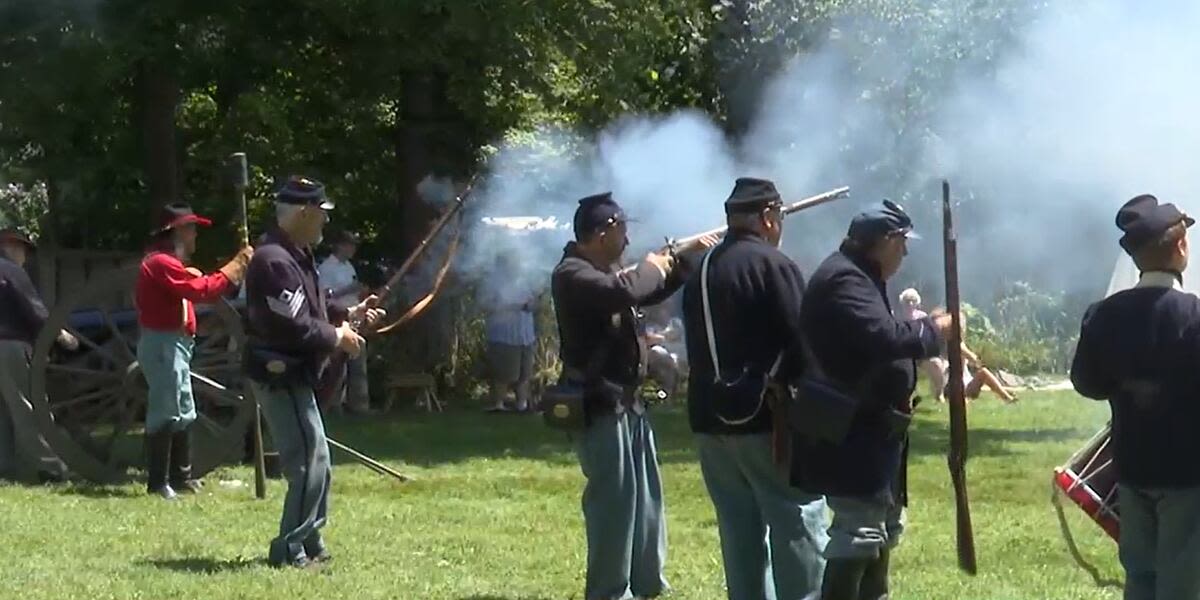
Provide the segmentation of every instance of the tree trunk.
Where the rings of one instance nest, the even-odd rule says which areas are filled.
[[[428,176],[451,176],[469,155],[469,137],[463,116],[448,96],[448,76],[435,71],[404,72],[401,82],[403,95],[399,102],[394,142],[396,167],[397,209],[389,230],[399,233],[394,259],[403,260],[423,239],[446,206],[430,204],[421,197],[417,187]],[[445,365],[450,358],[455,325],[453,308],[440,296],[431,307],[408,327],[405,336],[419,347],[423,370],[431,372]],[[432,283],[432,275],[445,259],[446,239],[453,233],[448,228],[430,246],[422,261],[432,261],[433,268],[415,267],[413,276],[406,277],[401,285],[421,288],[404,291],[403,295],[411,299],[423,297]],[[448,297],[450,290],[446,289],[441,294]]]
[[[405,73],[402,79],[403,93],[398,105],[397,126],[395,138],[397,201],[396,221],[391,229],[399,233],[399,257],[403,257],[419,244],[437,213],[435,208],[424,202],[417,191],[421,181],[433,172],[435,161],[431,140],[428,134],[429,125],[436,120],[436,105],[438,101],[434,75],[429,72]]]
[[[144,59],[139,65],[136,76],[136,87],[139,103],[139,125],[142,133],[144,170],[152,211],[152,219],[156,219],[159,207],[181,199],[175,117],[180,95],[180,86],[171,69],[159,62]]]
[[[724,17],[718,24],[716,34],[710,44],[713,60],[717,73],[717,80],[727,120],[726,131],[734,137],[740,137],[748,132],[760,102],[764,82],[757,58],[757,49],[749,22],[750,14],[747,0],[722,0],[713,2],[713,9],[724,12]]]

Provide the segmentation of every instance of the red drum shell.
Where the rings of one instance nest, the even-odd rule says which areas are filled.
[[[1063,466],[1055,469],[1054,484],[1059,488],[1115,540],[1119,539],[1119,510],[1117,494],[1117,478],[1110,449],[1111,429],[1107,425]]]

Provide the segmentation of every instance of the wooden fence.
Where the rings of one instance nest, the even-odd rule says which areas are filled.
[[[61,299],[81,291],[91,282],[105,277],[120,269],[138,264],[142,255],[136,253],[88,250],[75,250],[43,247],[38,250],[33,275],[46,305],[51,308]],[[111,296],[98,300],[96,304],[103,303],[104,307],[118,308],[133,307],[133,289],[115,290]]]

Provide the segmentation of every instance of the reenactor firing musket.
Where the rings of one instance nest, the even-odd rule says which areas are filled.
[[[783,206],[782,212],[785,216],[848,196],[850,187],[844,186],[810,197]],[[719,236],[724,235],[729,226],[723,226],[680,239],[668,239],[666,246],[670,249],[682,247],[708,236]]]
[[[784,205],[781,211],[785,216],[849,196],[849,186],[843,186],[820,194],[802,199],[796,202]],[[662,251],[673,252],[708,236],[723,236],[728,229],[727,225],[679,239],[668,238],[667,242]],[[623,271],[636,268],[636,264],[621,270]]]

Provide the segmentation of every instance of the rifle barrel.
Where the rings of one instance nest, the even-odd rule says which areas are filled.
[[[434,225],[396,271],[392,275],[382,288],[378,289],[379,304],[383,306],[388,296],[415,264],[427,249],[432,240],[440,233],[449,222],[463,207],[466,199],[472,192],[479,173],[477,172],[472,178],[463,192],[456,196],[452,204],[438,219]]]
[[[850,187],[844,186],[785,205],[782,210],[783,214],[787,215],[814,207],[849,195]],[[725,234],[729,227],[724,226],[683,238],[671,241],[671,245],[675,247],[685,246],[707,236]]]

